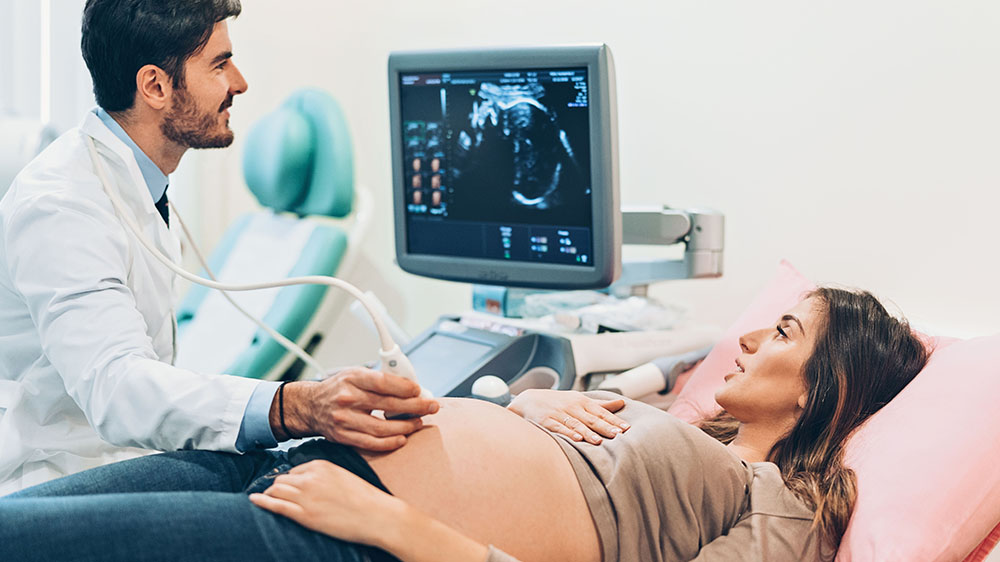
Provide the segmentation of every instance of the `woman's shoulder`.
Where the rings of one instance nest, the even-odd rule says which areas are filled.
[[[777,466],[767,461],[749,464],[752,475],[749,493],[749,504],[734,526],[701,548],[696,558],[691,562],[755,562],[777,560],[793,560],[808,562],[821,560],[819,537],[812,525],[813,514],[785,485]]]
[[[814,517],[814,511],[810,508],[786,486],[779,468],[772,462],[757,462],[749,464],[753,471],[753,479],[750,486],[751,501],[750,506],[752,514],[767,515],[807,521],[811,524]]]

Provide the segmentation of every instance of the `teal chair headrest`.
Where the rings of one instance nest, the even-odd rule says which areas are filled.
[[[353,197],[353,151],[346,119],[340,106],[330,95],[318,90],[308,89],[295,92],[277,109],[259,120],[249,131],[243,156],[243,172],[247,185],[263,206],[279,211],[286,211],[301,215],[316,215],[343,217],[351,212]]]

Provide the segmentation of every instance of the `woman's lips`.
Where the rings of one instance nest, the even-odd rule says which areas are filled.
[[[746,372],[740,360],[736,358],[735,364],[736,362],[736,368],[724,377],[724,381],[728,382],[731,378],[737,375]]]

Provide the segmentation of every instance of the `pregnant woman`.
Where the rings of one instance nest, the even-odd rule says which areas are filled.
[[[385,454],[360,453],[319,439],[285,453],[263,452],[242,456],[190,450],[154,455],[80,473],[0,499],[0,560],[315,560],[372,561],[521,560],[525,561],[820,560],[834,553],[848,521],[855,496],[853,473],[842,465],[842,445],[851,431],[899,392],[923,368],[927,353],[905,323],[890,316],[871,294],[819,288],[769,327],[742,336],[741,354],[716,397],[724,411],[698,428],[640,402],[616,400],[609,393],[523,392],[509,409],[467,399],[441,399],[441,409],[401,449]]]

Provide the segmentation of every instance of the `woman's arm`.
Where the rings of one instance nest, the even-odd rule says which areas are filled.
[[[613,413],[622,409],[625,404],[624,399],[596,400],[579,392],[538,389],[521,391],[507,408],[525,419],[536,423],[551,432],[565,435],[576,441],[586,440],[594,444],[601,444],[602,437],[610,439],[629,428],[629,424]]]
[[[400,499],[385,493],[346,470],[327,461],[316,460],[295,467],[287,474],[282,475],[262,494],[251,494],[250,499],[255,505],[291,519],[308,528],[343,540],[370,545],[385,550],[405,562],[461,562],[493,560],[504,562],[514,560],[467,537],[454,529],[416,510]]]

